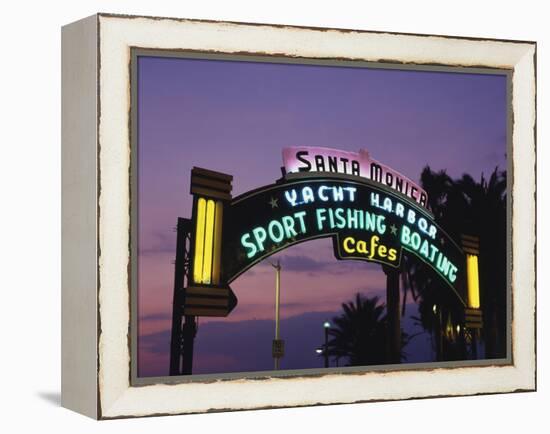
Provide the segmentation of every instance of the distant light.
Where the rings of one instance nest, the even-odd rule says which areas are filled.
[[[318,354],[322,354],[323,353],[323,349],[321,348],[316,348],[315,352]]]
[[[330,322],[326,321],[323,323],[323,327],[326,328],[330,328],[331,325]]]
[[[437,306],[434,304],[432,308],[433,313],[435,314],[437,310]]]
[[[456,328],[457,333],[460,333],[461,328],[460,325],[457,325]]]

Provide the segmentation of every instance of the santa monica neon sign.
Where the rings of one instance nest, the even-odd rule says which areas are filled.
[[[426,209],[428,197],[425,190],[405,176],[372,158],[367,150],[362,149],[358,153],[328,148],[299,146],[283,148],[283,162],[286,173],[300,173],[305,172],[323,174],[344,174],[368,179],[385,185],[405,195]]]
[[[283,177],[274,183],[245,193],[234,198],[230,195],[232,176],[197,168],[193,170],[191,191],[195,197],[193,215],[194,220],[192,279],[193,285],[229,288],[229,284],[244,272],[271,255],[297,243],[320,238],[332,238],[335,258],[343,260],[353,259],[379,263],[399,269],[404,251],[426,263],[455,293],[463,305],[468,305],[467,283],[477,280],[477,268],[463,250],[435,221],[427,206],[428,196],[420,186],[396,171],[371,158],[366,150],[356,153],[325,148],[300,146],[283,149]]]

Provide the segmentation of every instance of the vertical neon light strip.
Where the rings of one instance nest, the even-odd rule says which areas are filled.
[[[204,249],[203,269],[202,276],[202,283],[209,284],[211,283],[212,273],[212,264],[213,246],[214,230],[215,208],[215,201],[208,199],[206,206],[206,221],[205,226]]]
[[[217,285],[220,281],[220,272],[221,250],[222,223],[223,219],[223,205],[221,201],[217,201],[215,208],[214,234],[214,238],[212,276],[212,283]]]
[[[478,257],[474,255],[467,254],[467,269],[468,291],[468,307],[476,309],[480,307],[479,280],[478,267]]]
[[[197,283],[202,283],[203,272],[204,240],[206,216],[206,200],[203,198],[199,198],[197,202],[197,215],[195,237],[194,261],[193,280]]]

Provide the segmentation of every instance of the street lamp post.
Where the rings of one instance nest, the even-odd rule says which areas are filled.
[[[435,304],[432,306],[432,310],[437,320],[437,332],[436,336],[437,340],[438,350],[436,355],[438,360],[443,360],[443,342],[442,319],[442,315],[441,308]]]
[[[280,260],[275,264],[270,264],[276,269],[276,277],[275,300],[275,338],[273,342],[273,348],[272,353],[274,360],[274,369],[278,370],[280,366],[280,359],[283,355],[284,349],[284,344],[280,338],[280,275],[281,269]]]
[[[328,338],[329,330],[331,325],[330,322],[326,321],[323,324],[325,336],[324,351],[324,367],[327,368],[329,367],[329,363],[328,344]]]

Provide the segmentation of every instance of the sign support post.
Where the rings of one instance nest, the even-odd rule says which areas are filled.
[[[183,360],[182,375],[192,375],[193,362],[194,342],[197,330],[196,323],[196,317],[192,315],[184,315],[183,336]]]
[[[176,226],[177,237],[175,267],[172,321],[169,375],[180,375],[187,367],[191,368],[188,361],[183,361],[183,370],[182,367],[182,354],[186,354],[189,350],[190,344],[192,352],[193,339],[189,333],[190,325],[189,327],[190,318],[187,317],[183,318],[183,301],[185,294],[185,287],[188,283],[189,279],[189,255],[188,244],[190,239],[191,223],[190,219],[178,218],[177,228]],[[185,322],[185,325],[182,324],[182,318]]]
[[[197,331],[196,316],[226,317],[237,304],[237,300],[231,289],[222,280],[221,246],[222,238],[223,214],[225,204],[231,200],[232,176],[204,169],[194,168],[191,173],[191,192],[194,196],[192,220],[178,218],[174,287],[170,363],[170,375],[191,375],[193,366],[194,341]]]
[[[386,295],[387,299],[386,303],[387,315],[387,360],[391,363],[400,363],[401,355],[401,336],[400,313],[400,299],[399,270],[384,264],[383,269],[386,275],[387,281]]]

